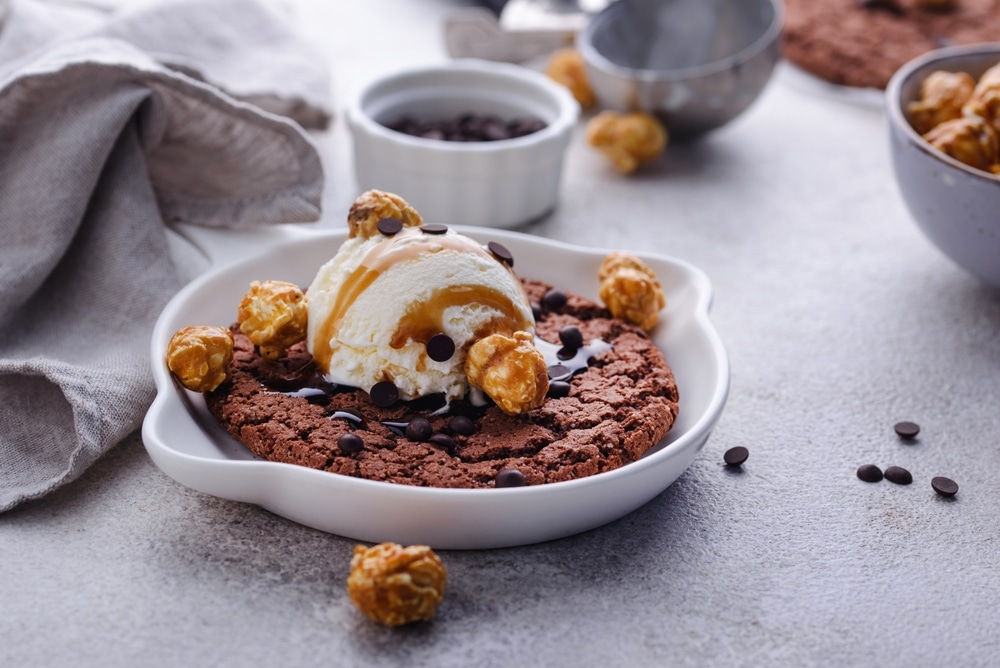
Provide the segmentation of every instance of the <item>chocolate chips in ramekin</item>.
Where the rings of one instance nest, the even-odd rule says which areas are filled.
[[[405,115],[393,121],[383,124],[389,129],[409,135],[428,139],[457,142],[489,142],[516,138],[535,133],[548,126],[545,122],[537,118],[517,118],[505,120],[497,116],[468,113],[455,118],[432,120],[424,120]]]

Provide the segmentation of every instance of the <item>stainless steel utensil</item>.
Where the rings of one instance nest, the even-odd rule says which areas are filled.
[[[449,15],[444,23],[444,36],[449,55],[455,58],[471,57],[520,63],[536,58],[573,43],[576,36],[593,16],[614,0],[508,0],[498,17],[485,8],[464,8]]]
[[[638,110],[658,114],[674,137],[694,137],[720,127],[745,111],[764,89],[779,58],[783,8],[780,0],[618,0],[589,21],[576,42],[587,64],[588,78],[601,106],[625,111]]]

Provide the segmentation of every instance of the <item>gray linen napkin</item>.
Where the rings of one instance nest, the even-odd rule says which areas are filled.
[[[0,512],[42,495],[80,475],[98,457],[138,427],[154,393],[148,350],[150,330],[161,309],[180,286],[178,248],[169,246],[165,222],[180,220],[207,226],[239,229],[264,224],[313,221],[319,218],[323,176],[316,147],[298,125],[271,112],[290,114],[315,127],[329,119],[325,98],[327,81],[321,61],[300,45],[283,17],[258,0],[213,0],[161,2],[119,14],[63,6],[57,11],[40,3],[0,0],[0,241]],[[272,59],[275,67],[252,67]]]

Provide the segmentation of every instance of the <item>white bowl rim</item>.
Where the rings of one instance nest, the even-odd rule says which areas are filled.
[[[658,259],[683,271],[697,295],[692,312],[711,347],[717,367],[708,406],[679,438],[620,468],[581,478],[532,486],[488,490],[489,497],[500,498],[505,494],[523,496],[552,494],[554,490],[573,490],[606,483],[617,478],[629,477],[664,460],[672,458],[708,437],[719,419],[727,402],[731,385],[729,357],[721,338],[708,316],[714,290],[708,277],[699,267],[677,257],[655,252],[636,254],[645,259]],[[219,274],[260,262],[259,253],[249,257],[211,269],[182,288],[166,306],[159,316],[150,339],[151,364],[157,393],[144,421],[143,440],[147,450],[168,451],[174,459],[198,462],[216,461],[176,450],[167,445],[150,427],[153,418],[180,392],[162,359],[162,352],[169,337],[167,325],[177,312],[183,310],[191,295],[203,289],[204,284],[217,280]],[[347,476],[336,476],[337,484],[350,489],[372,489],[406,498],[437,497],[456,500],[485,498],[482,489],[424,487],[394,484]],[[590,256],[605,255],[607,250],[585,247],[509,230],[469,226],[453,226],[464,234],[496,237],[499,241],[525,239],[536,245]],[[285,225],[278,233],[288,233],[289,237],[273,243],[267,253],[274,252],[278,247],[346,237],[347,231],[340,229],[309,230]],[[242,461],[230,460],[224,462],[226,468],[248,470],[292,467],[298,475],[329,479],[331,473],[302,466],[255,459]]]
[[[998,184],[998,177],[987,172],[972,167],[955,159],[931,145],[912,127],[903,109],[901,97],[903,86],[920,70],[931,64],[941,63],[944,70],[944,64],[956,58],[994,53],[997,57],[997,62],[1000,63],[1000,41],[974,44],[943,47],[923,54],[912,59],[899,68],[891,78],[885,92],[885,105],[889,122],[900,129],[913,146],[943,163],[965,174],[992,185]]]
[[[373,79],[362,86],[350,99],[347,110],[347,119],[351,126],[371,134],[403,145],[454,153],[478,153],[523,150],[527,147],[549,141],[560,140],[571,131],[579,116],[580,107],[569,91],[543,74],[518,65],[473,58],[462,58],[441,64],[417,66],[401,69]],[[416,137],[390,129],[375,120],[365,112],[362,102],[374,88],[393,82],[427,74],[449,72],[472,73],[483,73],[527,83],[550,95],[559,108],[557,118],[541,130],[521,137],[485,142],[457,142]]]
[[[772,21],[766,30],[749,46],[736,53],[714,61],[692,67],[669,70],[660,70],[628,67],[612,62],[599,52],[593,44],[593,34],[603,17],[609,13],[620,10],[626,3],[622,2],[613,2],[598,13],[578,36],[577,45],[585,60],[591,65],[608,73],[622,77],[636,79],[647,82],[675,82],[708,76],[729,70],[737,63],[745,63],[765,50],[773,43],[780,39],[783,27],[785,10],[782,0],[768,0],[774,10]]]

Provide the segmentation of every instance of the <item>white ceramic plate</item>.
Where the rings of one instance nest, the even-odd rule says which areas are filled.
[[[706,276],[692,265],[665,256],[643,255],[664,286],[668,304],[652,336],[673,367],[680,393],[680,417],[666,439],[638,461],[617,470],[581,479],[532,487],[464,490],[423,488],[357,479],[257,458],[221,428],[207,410],[202,397],[175,384],[162,360],[169,338],[179,327],[196,324],[227,325],[235,319],[236,306],[251,280],[278,279],[309,285],[316,269],[336,252],[346,233],[297,229],[276,230],[260,239],[229,232],[201,237],[200,245],[226,244],[230,260],[220,261],[218,248],[204,247],[218,267],[185,287],[165,308],[154,329],[151,346],[157,396],[143,423],[143,441],[156,466],[183,485],[218,497],[256,504],[295,522],[360,541],[423,544],[442,549],[480,549],[520,545],[555,539],[598,527],[631,512],[662,492],[687,469],[707,440],[724,407],[729,387],[729,365],[723,345],[708,317],[712,289]],[[536,237],[495,229],[465,228],[461,230],[480,241],[498,240],[512,251],[518,273],[597,299],[597,268],[607,251],[571,246]],[[256,256],[232,262],[232,254],[256,247]]]

